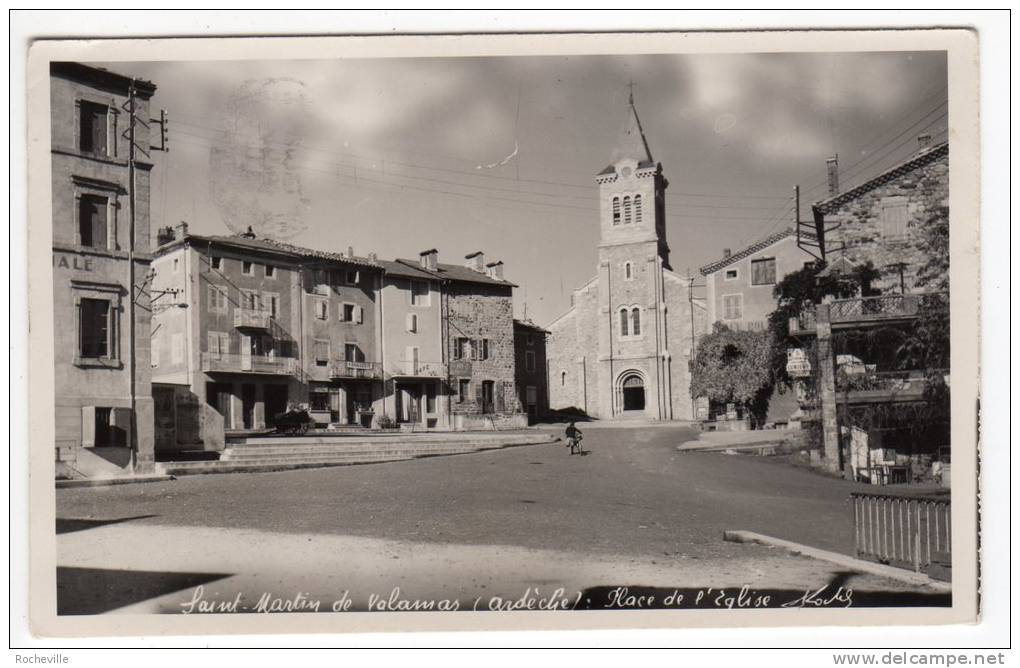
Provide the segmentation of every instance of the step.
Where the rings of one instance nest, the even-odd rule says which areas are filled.
[[[449,448],[473,450],[478,449],[490,449],[523,445],[534,445],[548,443],[548,441],[535,440],[508,443],[474,442],[422,444],[412,443],[374,444],[326,445],[263,446],[257,447],[233,446],[224,451],[221,458],[242,455],[265,455],[314,454],[335,453],[340,454],[361,452],[376,453],[397,450],[413,450],[425,452]]]

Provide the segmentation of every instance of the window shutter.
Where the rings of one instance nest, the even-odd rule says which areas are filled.
[[[95,447],[96,415],[96,406],[82,406],[82,447],[89,448]]]
[[[505,381],[500,381],[495,384],[495,403],[497,412],[505,412]]]
[[[475,389],[475,401],[480,408],[483,403],[483,390],[482,383],[477,383]]]
[[[364,320],[364,309],[360,306],[355,306],[356,316],[356,320],[358,324],[363,324]]]

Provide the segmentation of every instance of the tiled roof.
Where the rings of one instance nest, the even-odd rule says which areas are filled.
[[[813,204],[812,208],[817,212],[823,214],[830,213],[846,203],[875,188],[882,186],[890,181],[947,155],[949,151],[949,142],[942,142],[931,147],[884,171],[871,179],[852,189]]]
[[[306,248],[269,238],[251,238],[241,235],[198,235],[188,234],[186,240],[194,244],[205,242],[214,244],[258,251],[269,252],[297,257],[339,262],[361,266],[380,268],[379,262],[368,258]]]
[[[706,276],[722,268],[751,255],[791,236],[795,236],[795,230],[788,228],[763,239],[727,257],[721,258],[700,268],[700,273]]]
[[[514,326],[526,329],[529,329],[538,332],[548,334],[551,332],[539,326],[530,320],[526,320],[514,319],[513,322]]]
[[[403,261],[379,260],[378,262],[383,268],[386,274],[391,275],[428,280],[436,278],[432,274],[419,267],[417,263],[411,263],[415,266],[409,266],[410,261]]]
[[[498,279],[492,278],[485,274],[461,265],[438,263],[436,270],[419,269],[424,271],[434,278],[445,280],[511,287],[518,287],[505,279]],[[397,258],[396,262],[415,267],[419,267],[419,261]]]

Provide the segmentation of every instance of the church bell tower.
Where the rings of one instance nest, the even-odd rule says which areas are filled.
[[[644,246],[652,244],[666,269],[670,269],[669,250],[665,237],[665,193],[668,183],[662,172],[662,166],[654,161],[634,104],[633,92],[630,93],[625,121],[612,154],[611,163],[595,177],[600,189],[600,214],[601,224],[600,249],[621,246]]]

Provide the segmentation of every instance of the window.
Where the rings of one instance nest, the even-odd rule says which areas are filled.
[[[79,232],[80,244],[85,247],[96,248],[108,248],[108,198],[97,195],[83,194],[79,200]]]
[[[279,297],[276,293],[262,293],[262,307],[266,309],[271,317],[276,318],[279,316],[279,310],[280,306]]]
[[[565,371],[560,371],[561,386],[565,386],[565,382],[567,377],[567,372]]]
[[[312,273],[312,278],[313,286],[312,291],[317,294],[328,294],[329,290],[329,276],[327,271],[322,269],[315,269]]]
[[[631,198],[629,196],[625,196],[623,201],[624,215],[624,224],[626,225],[632,222]]]
[[[340,320],[346,322],[354,322],[355,318],[355,308],[356,308],[354,304],[345,303],[343,304],[340,316]]]
[[[111,356],[111,306],[109,300],[89,298],[81,298],[79,308],[79,357],[87,359],[107,358]]]
[[[309,407],[312,411],[319,412],[326,412],[331,410],[330,403],[330,394],[328,390],[314,390],[309,393]]]
[[[226,313],[228,308],[226,288],[216,285],[208,285],[208,311],[216,313]]]
[[[726,281],[730,281],[738,279],[738,269],[734,269],[730,269],[726,270],[724,277]]]
[[[105,105],[82,101],[80,105],[79,132],[79,147],[82,152],[105,156],[109,153],[108,134],[108,126],[109,108]]]
[[[420,357],[420,351],[418,347],[414,346],[407,346],[405,349],[405,369],[407,373],[413,375],[418,373]]]
[[[614,197],[612,203],[612,225],[619,225],[621,220],[620,201],[620,197]]]
[[[489,359],[490,355],[490,343],[489,339],[483,338],[480,343],[480,352],[479,359],[484,361]]]
[[[173,269],[173,273],[178,273],[179,271],[179,258],[174,258],[172,264]]]
[[[738,320],[742,318],[742,295],[725,295],[722,297],[723,309],[723,320]]]
[[[313,356],[316,366],[323,367],[327,366],[329,362],[330,350],[330,342],[326,340],[317,339],[313,341]]]
[[[426,413],[432,414],[436,413],[436,407],[437,389],[435,383],[430,383],[426,385]]]
[[[619,313],[620,317],[620,333],[623,338],[629,336],[629,324],[628,311],[625,309],[621,309]]]
[[[763,258],[751,261],[752,285],[770,285],[776,283],[776,263],[775,258]]]
[[[632,280],[633,276],[633,266],[631,262],[626,262],[624,265],[624,276],[625,280]]]
[[[242,261],[242,274],[249,276],[254,276],[254,263],[250,261]]]
[[[406,315],[406,328],[408,332],[412,333],[416,333],[418,330],[418,318],[417,314],[411,313]]]
[[[211,268],[215,270],[221,270],[223,265],[223,258],[214,255],[211,259]]]
[[[639,336],[641,332],[640,325],[640,307],[634,307],[631,312],[632,320],[631,324],[632,336]]]
[[[260,300],[257,292],[250,290],[241,290],[242,303],[241,304],[242,308],[253,310],[260,310]]]
[[[416,281],[412,280],[410,283],[410,302],[412,306],[430,306],[430,293],[428,283],[423,281]]]
[[[891,241],[902,241],[907,235],[907,229],[909,218],[907,200],[902,197],[893,197],[883,202],[880,214],[882,240]]]
[[[454,359],[474,359],[474,347],[470,338],[463,337],[458,337],[455,344],[454,355]]]
[[[532,372],[536,371],[536,356],[534,351],[525,351],[525,370],[528,372]]]
[[[358,285],[360,277],[358,270],[346,270],[346,283],[349,285]]]
[[[640,224],[642,221],[642,199],[641,195],[636,195],[634,198],[634,217],[635,223]]]
[[[228,333],[224,332],[209,331],[207,334],[207,343],[209,356],[214,359],[219,359],[229,354],[230,350],[230,338]]]
[[[82,446],[87,448],[100,447],[127,447],[131,421],[131,411],[127,408],[112,407],[82,406]]]
[[[265,267],[265,276],[268,278],[275,278],[276,270],[275,266],[266,264]]]
[[[471,388],[469,379],[462,379],[464,378],[458,380],[458,384],[457,403],[464,403],[469,400],[470,396],[471,396],[470,391]]]
[[[319,299],[315,301],[314,310],[316,319],[323,320],[328,320],[329,302],[323,299]]]
[[[345,360],[351,362],[364,362],[365,360],[364,353],[356,343],[345,343],[344,350]]]

